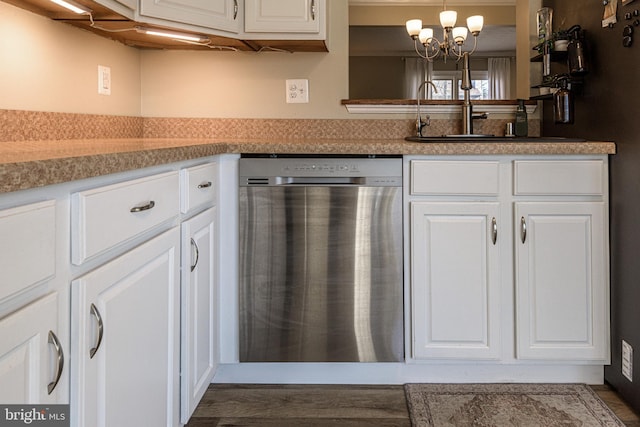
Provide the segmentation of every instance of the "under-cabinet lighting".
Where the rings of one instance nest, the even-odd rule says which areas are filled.
[[[78,14],[90,14],[91,10],[71,0],[50,0],[53,2],[61,6]]]
[[[209,39],[205,37],[192,34],[181,33],[177,32],[160,30],[143,27],[135,27],[135,30],[140,33],[157,36],[197,43],[206,43],[210,41]]]

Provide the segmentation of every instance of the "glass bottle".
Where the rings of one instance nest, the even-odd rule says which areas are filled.
[[[518,105],[516,110],[515,119],[515,137],[524,137],[528,136],[528,121],[527,114],[523,99],[518,99]]]

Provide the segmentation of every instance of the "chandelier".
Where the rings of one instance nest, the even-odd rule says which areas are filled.
[[[471,16],[467,18],[467,27],[456,27],[457,15],[456,11],[446,9],[446,0],[443,1],[443,10],[440,14],[440,22],[443,29],[443,40],[441,41],[434,36],[434,30],[431,28],[422,28],[422,20],[418,19],[413,19],[406,21],[406,28],[409,35],[414,40],[415,50],[419,56],[431,62],[442,53],[446,62],[446,57],[452,57],[458,60],[462,58],[465,53],[469,55],[475,52],[477,45],[477,38],[482,30],[484,22],[483,16],[479,15]],[[469,31],[474,36],[474,45],[472,50],[468,52],[463,51],[463,46],[468,36]],[[423,47],[424,53],[420,51],[419,42]]]

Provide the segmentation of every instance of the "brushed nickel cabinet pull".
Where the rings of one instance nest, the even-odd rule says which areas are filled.
[[[238,1],[236,0],[234,0],[234,10],[233,19],[235,20],[237,19],[238,9]]]
[[[155,203],[152,199],[147,205],[139,206],[134,207],[130,209],[131,214],[132,213],[136,213],[146,211],[152,209],[155,205]]]
[[[195,249],[196,258],[194,264],[190,266],[190,271],[193,272],[197,265],[199,260],[199,249],[194,239],[192,237],[191,240],[191,244]]]
[[[524,217],[521,217],[521,240],[523,244],[524,244],[526,240],[527,232],[526,221]]]
[[[310,6],[311,13],[311,17],[315,22],[316,16],[316,5],[315,0],[312,0],[311,3],[311,8]]]
[[[56,369],[53,382],[49,383],[47,387],[47,391],[49,395],[53,392],[57,385],[60,379],[63,370],[64,364],[64,356],[62,348],[58,339],[54,332],[50,330],[48,336],[48,342],[54,346],[56,353]]]
[[[211,187],[212,186],[212,182],[210,181],[206,181],[208,182],[200,184],[196,187],[199,189],[202,189]]]
[[[497,221],[495,217],[493,217],[492,220],[492,239],[493,245],[496,245],[498,233],[497,225]]]
[[[95,347],[90,349],[90,358],[94,357],[101,344],[102,339],[103,337],[104,327],[102,318],[96,306],[92,302],[90,309],[91,309],[91,313],[95,318],[97,322],[98,330],[97,338]]]

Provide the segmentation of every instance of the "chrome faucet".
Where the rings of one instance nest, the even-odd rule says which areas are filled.
[[[469,62],[469,52],[464,52],[462,57],[463,61],[462,77],[461,82],[461,88],[464,92],[464,99],[462,109],[462,124],[463,126],[462,135],[473,135],[473,119],[487,119],[487,113],[483,113],[478,115],[473,115],[473,106],[470,100],[470,92],[473,87],[471,78],[471,74]]]
[[[421,91],[426,84],[430,84],[435,92],[433,93],[438,93],[437,88],[433,82],[429,80],[425,80],[425,81],[421,83],[418,87],[417,92],[417,109],[416,132],[416,136],[422,137],[422,129],[426,126],[430,126],[430,118],[427,114],[426,121],[422,121],[420,110],[420,103]]]

